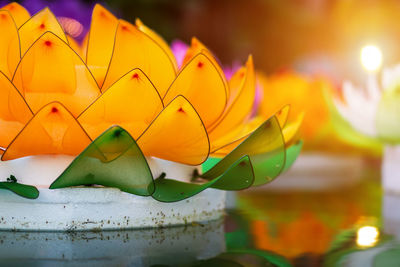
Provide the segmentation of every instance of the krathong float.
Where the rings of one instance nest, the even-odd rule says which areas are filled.
[[[287,70],[269,75],[257,72],[257,79],[261,92],[261,99],[257,114],[266,117],[271,116],[274,109],[282,103],[287,103],[291,105],[291,111],[288,117],[288,127],[299,127],[299,133],[304,141],[304,151],[289,172],[276,182],[268,189],[312,190],[331,189],[353,184],[361,178],[360,172],[363,161],[359,154],[374,154],[376,148],[371,140],[362,136],[348,126],[336,111],[330,95],[336,93],[337,89],[329,79],[320,75],[306,75],[291,70]],[[337,179],[340,177],[346,177],[346,179]]]
[[[399,96],[400,74],[400,65],[383,69],[379,81],[376,72],[371,72],[366,79],[366,85],[363,89],[347,81],[343,82],[342,94],[335,98],[335,105],[342,116],[351,124],[353,128],[367,136],[375,139],[384,144],[384,149],[382,163],[382,180],[385,191],[389,193],[400,193],[400,177],[399,166],[400,149],[399,145],[400,141],[400,113],[399,106],[400,100]]]
[[[0,201],[0,229],[33,230],[74,230],[117,229],[173,225],[215,219],[221,216],[224,210],[225,190],[239,190],[270,182],[291,166],[300,151],[302,144],[296,137],[297,129],[287,128],[286,123],[289,107],[284,106],[268,119],[250,117],[255,95],[255,75],[252,56],[228,81],[212,53],[199,42],[194,42],[186,54],[184,64],[179,68],[169,46],[161,37],[138,20],[133,24],[117,18],[99,4],[93,9],[91,29],[81,45],[65,32],[51,11],[47,8],[32,16],[19,4],[11,3],[0,10],[0,25],[2,36],[0,43],[0,143],[1,151],[0,174]],[[202,171],[201,164],[211,157],[219,160],[206,171]]]

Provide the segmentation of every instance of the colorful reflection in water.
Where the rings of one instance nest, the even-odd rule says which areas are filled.
[[[74,266],[78,265],[91,266],[250,266],[276,266],[280,267],[299,266],[364,266],[378,267],[383,266],[397,266],[400,261],[400,218],[393,209],[399,205],[400,197],[382,195],[379,178],[379,170],[369,163],[369,167],[363,170],[363,178],[352,185],[345,183],[340,189],[308,192],[300,191],[294,192],[265,190],[261,189],[250,192],[245,191],[236,196],[236,207],[228,212],[223,220],[178,227],[115,232],[111,231],[99,232],[56,233],[52,232],[33,233],[15,232],[0,232],[0,265],[13,266],[52,265]],[[343,182],[347,177],[338,177],[337,183]]]

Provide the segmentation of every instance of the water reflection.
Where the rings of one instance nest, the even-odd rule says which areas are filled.
[[[194,224],[189,226],[160,229],[152,229],[125,231],[84,232],[0,232],[0,266],[145,266],[252,266],[274,266],[287,267],[291,266],[288,260],[276,253],[243,247],[237,248],[231,247],[231,242],[237,243],[241,241],[235,238],[225,238],[224,222],[220,220],[201,224]]]
[[[128,231],[82,232],[69,233],[55,232],[0,232],[0,265],[23,266],[143,266],[153,266],[159,264],[165,264],[173,266],[179,265],[190,266],[200,260],[213,258],[225,251],[223,221],[215,221],[204,224],[198,224],[189,226],[164,229],[152,229]]]

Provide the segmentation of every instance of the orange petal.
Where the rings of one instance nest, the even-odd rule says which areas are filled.
[[[38,110],[49,102],[58,101],[64,105],[72,112],[74,116],[78,116],[82,111],[100,95],[100,91],[93,77],[82,60],[66,43],[53,33],[47,32],[40,37],[31,47],[23,57],[14,75],[13,82],[20,91],[34,112]]]
[[[30,109],[18,91],[11,82],[4,74],[0,72],[0,147],[7,147],[13,139],[22,129],[26,123],[30,120],[33,115]]]
[[[211,143],[211,151],[212,155],[218,157],[226,155],[229,153],[243,141],[254,131],[263,123],[265,122],[266,118],[263,116],[256,116],[249,121],[237,127],[238,128],[227,133],[222,137],[216,140]],[[272,116],[276,117],[282,131],[286,145],[291,144],[291,142],[297,134],[303,118],[303,116],[299,116],[296,121],[288,124],[286,123],[289,114],[290,106],[286,105]]]
[[[221,117],[216,125],[209,131],[210,137],[211,142],[219,138],[239,125],[248,117],[252,109],[254,101],[255,95],[255,76],[253,62],[251,55],[246,64],[246,69],[245,73],[242,78],[243,80],[237,93],[230,93],[230,100],[228,100],[228,105],[224,113]]]
[[[85,60],[87,56],[87,49],[88,45],[89,33],[87,33],[83,39],[81,45],[81,58]]]
[[[178,71],[178,67],[175,56],[174,55],[168,44],[161,36],[151,29],[144,25],[140,19],[136,19],[135,23],[139,30],[145,33],[146,34],[156,42],[165,52],[168,56],[170,60],[173,64],[176,72]]]
[[[193,37],[191,41],[191,45],[190,46],[187,50],[184,58],[182,63],[182,67],[186,65],[188,63],[199,53],[205,50],[209,52],[208,48],[195,37]]]
[[[166,91],[176,76],[174,66],[165,51],[152,39],[146,34],[141,31],[135,26],[125,21],[120,20],[117,30],[114,49],[108,72],[105,79],[102,89],[103,92],[113,83],[130,70],[134,68],[140,68],[149,78],[153,83],[161,96],[164,96]]]
[[[263,123],[264,123],[266,119],[262,116],[258,116],[253,118],[247,122],[240,125],[233,130],[229,132],[228,132],[223,136],[216,140],[211,143],[211,153],[215,153],[216,151],[221,149],[224,148],[229,145],[232,149],[236,147],[238,145]]]
[[[61,26],[52,12],[47,8],[46,8],[34,15],[19,28],[19,32],[21,44],[21,55],[23,55],[36,40],[43,34],[48,31],[52,32],[64,41],[68,43],[67,38]]]
[[[149,156],[153,156],[164,159],[191,165],[198,165],[202,163],[207,159],[209,152],[209,142],[206,130],[199,116],[191,104],[182,96],[178,96],[168,105],[164,109],[150,125],[142,135],[138,138],[137,143],[145,155]]]
[[[27,156],[47,154],[57,154],[76,155],[83,151],[91,142],[90,138],[72,115],[61,103],[54,102],[45,106],[33,117],[19,134],[15,137],[2,157],[2,160],[10,160]]]
[[[80,59],[83,59],[82,54],[82,48],[79,44],[74,38],[69,35],[67,35],[67,38],[69,45],[76,53],[77,54],[82,58]]]
[[[163,100],[167,104],[178,95],[183,95],[194,107],[199,114],[204,123],[207,128],[215,122],[222,114],[225,108],[227,100],[227,91],[224,80],[225,80],[223,73],[221,73],[209,58],[209,57],[202,53],[200,53],[193,58],[181,71],[167,92]]]
[[[78,120],[89,134],[92,139],[94,139],[106,130],[113,125],[119,125],[129,132],[135,139],[143,132],[162,109],[163,105],[159,94],[150,81],[140,69],[134,69],[125,75],[115,83],[79,116]]]
[[[15,2],[14,2],[7,4],[7,5],[0,8],[0,9],[4,10],[8,10],[11,14],[18,28],[22,26],[30,17],[30,15],[29,13],[24,7],[19,4]]]
[[[4,10],[0,10],[0,27],[1,31],[0,54],[0,71],[4,73],[7,77],[11,79],[17,65],[20,59],[20,54],[19,41],[18,30],[13,19],[11,15],[8,11]]]
[[[86,60],[87,65],[93,74],[99,86],[102,87],[107,70],[113,51],[115,36],[118,24],[118,20],[115,16],[102,6],[100,4],[96,4],[93,10],[91,25],[88,37]]]

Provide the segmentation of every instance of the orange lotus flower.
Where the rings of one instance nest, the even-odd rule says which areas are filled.
[[[133,25],[126,21],[118,19],[100,5],[96,5],[93,11],[91,28],[82,45],[66,34],[53,14],[47,8],[32,16],[19,4],[12,3],[0,9],[0,26],[2,30],[2,39],[0,43],[0,143],[3,161],[39,154],[58,154],[77,155],[97,137],[112,125],[119,125],[128,131],[136,141],[145,155],[196,166],[204,162],[210,154],[217,156],[226,155],[241,142],[265,120],[261,117],[249,118],[255,95],[255,74],[251,55],[243,67],[228,81],[211,52],[195,38],[185,57],[182,69],[178,69],[176,61],[167,43],[139,20]],[[276,114],[281,127],[285,125],[289,107],[285,107]],[[284,136],[286,141],[292,140],[294,130]]]

